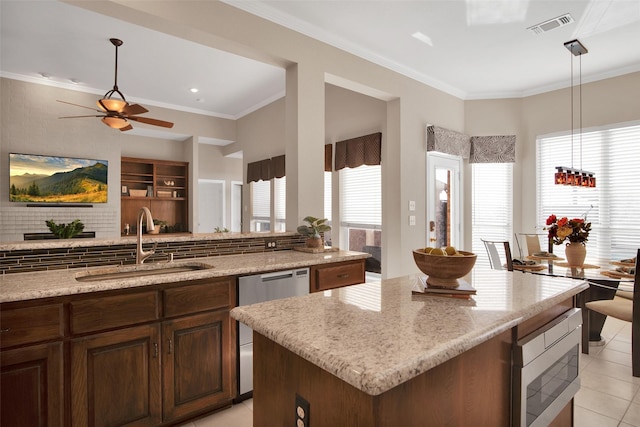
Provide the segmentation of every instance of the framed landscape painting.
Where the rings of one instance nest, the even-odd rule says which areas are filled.
[[[84,203],[90,204],[107,202],[108,187],[107,183],[108,171],[108,162],[104,160],[25,154],[9,153],[9,168],[10,202],[66,204],[65,203],[73,204]]]

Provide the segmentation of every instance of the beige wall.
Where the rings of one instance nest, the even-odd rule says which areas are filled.
[[[498,134],[517,134],[516,163],[514,167],[514,231],[530,232],[542,224],[536,224],[536,198],[535,194],[536,172],[536,136],[571,131],[571,117],[570,88],[519,99],[512,99],[469,101],[465,102],[465,132],[471,135]],[[582,91],[583,100],[582,113],[583,129],[640,120],[640,73],[636,72],[614,78],[583,84]],[[575,107],[574,132],[579,132],[579,109]],[[552,177],[541,177],[548,180]]]
[[[261,140],[284,138],[284,149],[287,156],[288,229],[308,212],[319,211],[322,207],[323,144],[332,136],[332,119],[325,119],[325,100],[330,98],[325,82],[357,91],[380,100],[386,104],[386,115],[381,127],[384,134],[383,157],[383,270],[386,277],[417,271],[411,257],[411,249],[424,246],[426,233],[425,216],[425,127],[427,123],[471,134],[518,134],[515,188],[528,188],[534,180],[534,141],[537,134],[566,129],[566,96],[562,91],[516,100],[464,101],[352,55],[219,2],[146,2],[121,0],[98,2],[71,2],[86,8],[204,44],[281,66],[287,70],[287,94],[282,105],[272,107],[284,110],[284,119],[271,129],[271,134]],[[612,123],[638,119],[638,91],[640,74],[634,74],[593,84],[593,91],[585,94],[585,123]],[[253,145],[257,135],[249,118],[238,122],[238,145],[242,145],[246,161],[258,159],[264,153],[261,145]],[[529,191],[517,197],[514,220],[524,228],[533,225],[535,195]],[[417,226],[408,226],[408,200],[416,200]],[[158,115],[159,119],[174,120],[173,112],[170,116]],[[469,221],[469,203],[466,204],[465,223]],[[464,247],[471,247],[468,235]],[[117,154],[109,153],[110,158],[118,158]]]
[[[83,115],[89,110],[57,102],[63,100],[80,105],[91,106],[95,104],[96,95],[10,79],[0,78],[2,114],[0,118],[0,171],[0,241],[10,241],[21,240],[24,232],[47,232],[45,220],[52,218],[59,222],[67,222],[77,218],[83,221],[86,231],[96,231],[96,237],[118,237],[120,232],[120,160],[121,156],[186,161],[191,164],[191,200],[197,199],[197,180],[199,175],[217,179],[241,180],[242,164],[240,160],[223,158],[218,147],[204,147],[200,150],[207,165],[200,175],[194,164],[199,160],[197,141],[199,136],[231,140],[235,139],[235,121],[153,107],[147,115],[176,123],[171,132],[187,137],[185,141],[178,141],[140,136],[125,132],[118,132],[105,126],[97,118],[58,119],[62,116]],[[108,204],[96,204],[92,209],[66,208],[28,208],[21,204],[16,205],[9,202],[8,167],[8,154],[13,152],[107,160],[109,165],[108,183],[109,187]],[[197,213],[197,201],[191,210],[192,214]]]

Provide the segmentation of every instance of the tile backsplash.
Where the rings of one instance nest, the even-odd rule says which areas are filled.
[[[97,266],[135,264],[136,244],[133,240],[125,243],[96,246],[51,247],[43,248],[0,250],[0,270],[1,274],[90,267]],[[304,245],[305,238],[301,235],[293,234],[280,236],[269,234],[264,237],[192,240],[186,241],[164,241],[158,242],[155,255],[149,258],[149,262],[165,260],[171,252],[174,260],[238,254],[286,250],[290,250],[294,247]],[[266,241],[276,241],[276,248],[266,249]],[[151,242],[145,242],[145,249],[151,248]]]

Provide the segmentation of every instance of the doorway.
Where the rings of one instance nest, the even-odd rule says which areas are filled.
[[[242,232],[242,190],[243,186],[242,182],[238,181],[231,181],[231,226],[230,231],[235,232]]]
[[[198,182],[198,189],[199,205],[198,212],[198,232],[203,233],[211,233],[219,229],[223,229],[226,227],[225,220],[225,180],[216,180],[200,179]]]
[[[462,206],[462,181],[461,176],[462,158],[441,153],[427,152],[427,193],[426,197],[427,213],[427,227],[426,246],[439,247],[453,246],[460,249],[462,230],[461,218]]]

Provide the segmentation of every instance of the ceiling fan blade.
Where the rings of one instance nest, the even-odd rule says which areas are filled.
[[[123,110],[123,113],[127,115],[135,115],[142,114],[148,112],[148,110],[144,107],[138,104],[127,105]]]
[[[74,118],[78,118],[95,117],[104,117],[104,115],[81,115],[79,116],[67,116],[59,117],[59,119]]]
[[[127,119],[156,126],[159,126],[168,128],[172,128],[174,124],[170,122],[160,120],[151,118],[128,116]]]
[[[59,100],[56,101],[62,103],[63,103],[79,107],[93,110],[94,111],[101,112],[101,111],[92,107],[85,106],[65,101]]]
[[[130,124],[128,126],[118,129],[122,132],[127,131],[133,129],[133,128]]]

